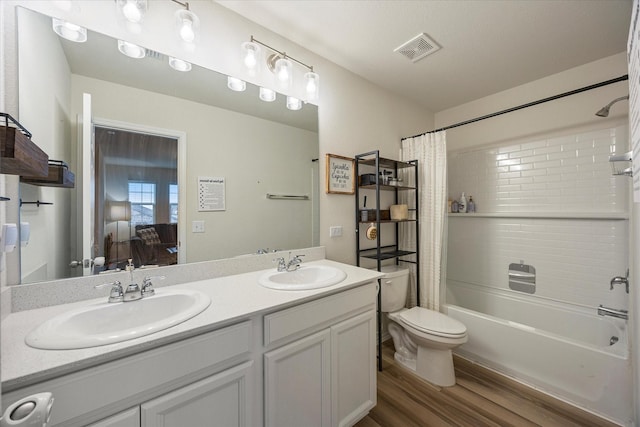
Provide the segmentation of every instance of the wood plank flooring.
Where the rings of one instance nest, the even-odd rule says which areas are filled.
[[[378,373],[378,404],[367,416],[357,423],[355,427],[456,426],[480,427],[485,426],[514,426],[576,427],[617,426],[612,423],[521,384],[456,356],[454,362],[456,369],[456,385],[452,387],[440,388],[424,381],[396,364],[393,358],[394,348],[390,339],[383,344],[383,371]]]

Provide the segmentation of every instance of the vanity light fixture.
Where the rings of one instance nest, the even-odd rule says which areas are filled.
[[[176,11],[175,16],[176,26],[176,30],[180,39],[188,43],[194,43],[197,38],[199,27],[199,19],[196,14],[189,10],[189,3],[176,0],[171,0],[174,2],[184,7],[186,9]]]
[[[287,98],[286,105],[287,109],[292,110],[294,111],[299,110],[302,108],[302,101],[299,99],[294,97],[288,96]]]
[[[132,43],[121,40],[118,40],[118,50],[123,54],[129,57],[137,59],[144,58],[146,55],[146,49],[142,47]]]
[[[268,102],[272,102],[276,100],[276,92],[273,90],[268,88],[260,87],[259,94],[259,98],[263,101]]]
[[[227,84],[228,88],[234,91],[240,92],[246,90],[246,82],[240,79],[234,77],[228,76],[227,80],[228,80]]]
[[[178,71],[185,72],[191,71],[192,67],[191,63],[182,60],[177,58],[171,57],[169,57],[169,65],[174,69]]]
[[[266,64],[268,69],[275,74],[279,86],[283,88],[289,88],[293,80],[293,64],[294,62],[306,68],[308,71],[305,75],[305,81],[307,96],[307,101],[317,100],[319,93],[319,75],[313,71],[313,67],[306,64],[258,40],[251,36],[250,41],[246,42],[241,45],[244,53],[244,63],[250,73],[255,73],[255,69],[260,63],[259,59],[260,45],[274,52],[266,58]]]
[[[118,9],[122,14],[126,20],[132,23],[140,23],[148,9],[148,4],[147,0],[116,0],[116,2]]]
[[[52,26],[55,33],[64,38],[71,41],[80,43],[87,41],[87,32],[86,28],[81,27],[75,24],[56,18],[52,18]]]

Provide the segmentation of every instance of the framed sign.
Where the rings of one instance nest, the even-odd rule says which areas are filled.
[[[343,194],[354,194],[355,190],[355,178],[354,174],[355,160],[351,158],[330,154],[326,154],[326,193]]]

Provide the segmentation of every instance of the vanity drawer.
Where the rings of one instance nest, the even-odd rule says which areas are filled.
[[[264,316],[264,345],[267,346],[281,340],[317,330],[341,319],[375,307],[376,303],[376,284],[372,282],[359,287],[336,294]]]
[[[53,392],[55,401],[52,412],[51,425],[82,426],[136,405],[225,369],[232,365],[249,358],[252,336],[250,320],[235,325],[112,361],[4,394],[1,399],[8,404],[30,394],[43,391]]]

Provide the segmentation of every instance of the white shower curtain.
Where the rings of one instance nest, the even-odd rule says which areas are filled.
[[[420,266],[420,306],[439,311],[440,302],[441,274],[447,202],[446,188],[447,166],[446,131],[440,131],[402,140],[400,156],[402,161],[418,160],[418,177],[419,229],[420,255],[417,261]],[[400,237],[402,246],[406,248],[415,248],[416,243],[415,223],[405,223]],[[415,266],[411,263],[412,282],[410,298],[410,306],[417,306],[415,290]],[[413,173],[407,173],[403,179],[409,185],[413,185]],[[406,195],[408,201],[414,198]]]

